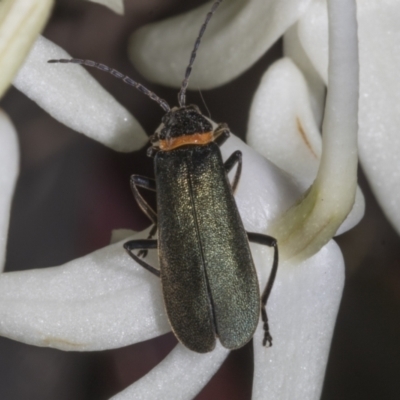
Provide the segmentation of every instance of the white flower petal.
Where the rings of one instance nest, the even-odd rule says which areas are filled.
[[[0,158],[1,162],[0,177],[0,272],[3,270],[4,266],[7,241],[11,204],[13,194],[19,170],[19,150],[17,137],[15,129],[5,112],[0,109]]]
[[[8,87],[27,54],[31,46],[39,33],[43,28],[49,16],[53,4],[53,0],[1,0],[0,6],[0,98]]]
[[[389,220],[400,234],[400,164],[399,160],[400,148],[400,114],[399,110],[400,98],[400,83],[398,78],[400,66],[400,28],[398,22],[400,15],[400,3],[396,1],[387,1],[383,4],[370,1],[359,3],[360,61],[360,137],[359,141],[361,163],[373,190],[378,200]]]
[[[327,4],[326,0],[313,0],[308,10],[300,19],[298,23],[298,36],[304,50],[322,79],[326,84],[328,80],[328,23]],[[361,5],[358,2],[358,7]]]
[[[192,87],[206,89],[215,87],[230,81],[247,69],[262,56],[271,45],[284,33],[286,29],[296,21],[306,9],[311,0],[275,0],[271,1],[259,0],[232,0],[223,2],[213,17],[208,27],[195,63],[191,81]],[[149,80],[169,86],[177,87],[181,85],[194,43],[206,15],[211,7],[211,3],[207,3],[191,11],[163,21],[147,25],[133,34],[129,46],[130,57],[136,68]]]
[[[318,128],[322,123],[323,111],[323,106],[325,102],[325,92],[326,88],[324,82],[318,73],[304,50],[298,34],[298,23],[290,28],[285,34],[284,39],[284,53],[292,59],[303,74],[306,81],[309,93],[311,108],[313,112],[316,126],[311,126],[312,122],[309,116],[309,112],[305,112],[301,120],[308,121],[303,124],[309,127],[304,133],[309,143],[317,139],[320,144],[321,140],[320,134],[316,135]],[[365,200],[361,189],[357,187],[355,202],[351,211],[337,231],[336,236],[345,232],[357,225],[364,215],[365,211]],[[307,179],[306,175],[301,167],[295,168],[289,171],[282,165],[277,164],[286,171],[294,175],[299,182],[303,177]],[[287,102],[294,101],[296,85],[295,82],[296,77],[292,75],[290,83],[293,89],[290,98],[285,99]],[[319,44],[322,48],[327,48],[328,39],[326,30],[325,34],[321,35],[316,35],[318,40],[325,40],[327,41]],[[321,3],[314,3],[306,13],[307,18],[315,12],[311,9],[316,6],[320,7]],[[297,142],[291,136],[285,143],[288,149]],[[303,109],[308,106],[308,102],[301,95],[300,97],[304,103],[299,105],[299,109]],[[325,7],[325,26],[327,30],[327,11]],[[315,178],[317,171],[315,169],[315,173],[309,181],[310,185]],[[317,153],[319,159],[321,154],[321,146],[318,146],[319,150]],[[301,162],[303,160],[298,156],[302,154],[296,153],[297,160]],[[261,142],[257,142],[253,147],[258,149]],[[306,90],[305,85],[303,85],[298,89]],[[327,69],[328,56],[326,52],[326,66]],[[311,22],[315,23],[314,19],[310,18]],[[275,108],[283,106],[278,104]],[[266,156],[266,152],[260,153]],[[309,157],[313,155],[309,151]],[[265,132],[270,132],[266,128]],[[305,175],[300,176],[300,172]],[[275,115],[276,112],[270,112]],[[289,127],[284,127],[285,130]]]
[[[280,264],[276,280],[267,308],[271,333],[273,337],[273,346],[267,349],[261,346],[263,334],[261,323],[254,338],[254,348],[255,366],[253,388],[253,400],[267,399],[271,400],[294,399],[318,400],[320,396],[334,327],[344,283],[344,264],[340,250],[335,242],[331,241],[311,258],[296,266],[291,266],[284,263]]]
[[[179,400],[192,399],[212,377],[225,359],[229,352],[219,344],[216,347],[213,352],[205,354],[199,354],[189,350],[179,343],[166,358],[141,379],[118,394],[112,397],[112,400],[122,400],[139,399],[143,400],[164,399],[170,399]]]
[[[248,143],[266,158],[274,163],[280,168],[295,178],[303,193],[309,188],[316,178],[321,157],[322,143],[320,134],[311,107],[310,98],[305,79],[299,70],[289,58],[277,60],[265,73],[254,97],[250,113],[249,125],[247,139]],[[361,190],[358,189],[355,203],[351,212],[336,233],[342,233],[356,225],[364,215],[365,203]]]
[[[101,4],[107,7],[116,13],[122,15],[124,14],[124,5],[123,0],[88,0],[96,3]]]
[[[265,73],[254,97],[251,109],[247,138],[248,143],[265,157],[290,174],[299,182],[304,190],[310,187],[316,176],[320,160],[322,145],[320,133],[315,121],[310,105],[309,95],[306,82],[301,73],[291,60],[287,58],[283,58],[274,63]]]
[[[32,49],[26,61],[14,81],[16,88],[21,91],[34,101],[53,117],[69,127],[90,137],[110,147],[115,150],[129,152],[140,148],[147,142],[148,138],[137,120],[108,93],[98,83],[83,67],[77,65],[47,64],[48,59],[72,58],[63,49],[43,37],[39,37]]]
[[[310,96],[311,105],[317,125],[317,126],[321,126],[323,117],[326,89],[325,84],[317,72],[303,48],[298,35],[298,24],[296,23],[285,32],[284,39],[284,55],[292,59],[292,60],[300,70],[307,82]]]
[[[270,222],[283,212],[297,200],[301,192],[292,179],[284,173],[272,163],[264,158],[250,147],[245,144],[233,134],[230,139],[220,148],[225,161],[235,150],[241,150],[243,157],[243,164],[241,177],[235,195],[235,199],[246,230],[254,232],[265,233]],[[232,171],[230,175],[233,179],[234,171]]]
[[[323,127],[323,149],[318,173],[315,181],[301,202],[297,204],[276,220],[270,230],[271,235],[277,238],[281,246],[283,258],[295,258],[300,261],[314,254],[334,235],[353,207],[357,184],[357,133],[358,81],[358,50],[356,14],[355,1],[347,0],[332,0],[328,1],[329,13],[330,50],[329,59],[329,88],[326,103]]]
[[[370,0],[358,3],[359,40],[360,54],[359,143],[361,163],[371,186],[379,202],[388,218],[400,234],[400,213],[398,205],[400,201],[400,165],[399,161],[400,145],[399,131],[400,127],[400,115],[399,111],[400,97],[400,82],[397,77],[400,66],[400,52],[398,44],[400,40],[400,31],[398,20],[400,13],[400,2],[393,0],[382,3]],[[317,69],[321,71],[322,77],[326,72],[326,47],[327,36],[325,3],[314,4],[301,23],[303,27],[302,41],[305,48]]]
[[[97,251],[79,259],[74,260],[60,267],[6,273],[0,274],[0,334],[7,337],[33,345],[53,347],[65,350],[99,350],[120,347],[157,336],[171,330],[165,314],[159,279],[136,264],[125,252],[121,242]],[[149,261],[157,265],[156,252],[151,252],[148,256]]]

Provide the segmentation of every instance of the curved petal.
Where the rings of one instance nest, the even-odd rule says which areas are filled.
[[[87,0],[89,1],[104,5],[116,13],[122,15],[124,14],[124,5],[123,0]]]
[[[277,61],[265,73],[254,97],[250,113],[247,139],[249,144],[268,159],[295,178],[303,192],[308,189],[316,178],[321,157],[322,145],[321,136],[312,111],[307,84],[301,73],[290,59],[286,58]],[[356,225],[364,215],[365,203],[361,190],[358,188],[355,203],[350,213],[338,230],[337,234],[342,233]]]
[[[261,344],[263,335],[262,326],[259,326],[254,338],[254,351],[255,365],[252,400],[271,399],[269,400],[296,399],[318,400],[320,397],[331,340],[344,284],[344,264],[340,250],[335,242],[331,241],[316,254],[302,263],[293,267],[284,263],[280,265],[275,284],[267,308],[273,340],[273,347],[266,349]]]
[[[0,96],[1,97],[10,84],[40,31],[42,30],[50,14],[51,9],[53,5],[53,0],[1,0],[0,5]]]
[[[298,23],[298,36],[304,50],[318,73],[326,84],[328,80],[328,50],[329,46],[328,39],[328,19],[327,4],[326,0],[320,1],[313,1],[307,11],[300,19]]]
[[[333,236],[349,213],[354,203],[357,184],[357,133],[358,81],[358,58],[356,14],[355,1],[343,0],[330,0],[328,4],[329,10],[330,54],[329,81],[323,128],[323,148],[320,165],[316,179],[312,186],[301,201],[276,220],[270,230],[271,234],[278,239],[281,246],[283,259],[294,258],[301,260],[313,255]]]
[[[400,214],[398,205],[400,201],[400,165],[398,161],[400,150],[399,130],[400,126],[400,114],[397,107],[400,102],[400,83],[397,78],[400,65],[400,52],[398,46],[400,38],[400,29],[397,21],[400,14],[400,3],[393,0],[387,1],[383,4],[371,1],[358,2],[358,9],[360,58],[359,141],[361,163],[374,193],[388,218],[399,234],[400,232]],[[303,35],[302,40],[305,48],[317,69],[321,71],[322,77],[326,70],[326,45],[321,46],[321,42],[326,42],[327,33],[326,26],[326,11],[321,3],[318,7],[316,3],[305,16],[302,22],[303,28]]]
[[[0,177],[0,272],[3,270],[4,266],[7,241],[10,213],[12,198],[19,170],[19,150],[17,137],[15,129],[5,112],[0,109],[0,158],[1,162]]]
[[[189,350],[179,343],[166,358],[141,379],[118,394],[112,397],[112,400],[122,400],[139,399],[143,400],[164,399],[184,400],[194,398],[197,394],[211,378],[219,368],[229,352],[229,351],[218,344],[212,352],[207,354],[199,354]]]
[[[316,127],[321,125],[323,116],[323,108],[325,101],[325,84],[320,75],[315,68],[304,49],[298,35],[299,27],[299,23],[295,23],[284,35],[284,54],[292,59],[303,74],[306,81],[309,93],[311,108],[313,112],[316,125],[314,129],[309,126],[309,129],[303,131],[309,143],[313,140],[308,136],[316,134]],[[336,232],[336,236],[341,234],[353,228],[363,218],[365,211],[365,200],[361,189],[357,187],[355,202],[351,211],[342,224]],[[301,20],[302,21],[307,18],[313,11],[311,10],[315,5],[320,8],[320,2],[313,4]],[[292,147],[296,141],[288,140],[285,142],[287,149]],[[326,38],[326,49],[328,40],[327,35],[316,35],[319,39]],[[294,82],[294,77],[292,77],[293,81],[291,83],[293,91],[292,95],[295,96],[294,90],[296,86]],[[310,121],[305,114],[300,121],[308,120],[307,126]],[[299,172],[303,169],[301,168],[295,168],[293,172]],[[327,30],[327,13],[325,8],[326,24],[325,26]],[[314,138],[321,142],[321,135]],[[297,160],[301,162],[299,158],[300,153],[296,153]],[[259,142],[252,147],[258,148]],[[315,178],[317,171],[316,169],[312,181]],[[309,102],[305,100],[303,107]],[[298,173],[297,180],[301,179]],[[323,48],[325,43],[320,44]],[[306,89],[304,85],[301,89]],[[266,128],[265,132],[270,132]],[[286,171],[285,167],[280,167]],[[327,61],[327,52],[326,54],[326,63]],[[264,152],[261,153],[266,156]]]
[[[61,267],[5,273],[0,276],[0,334],[7,337],[33,345],[52,347],[64,350],[99,350],[119,347],[151,338],[167,332],[170,328],[165,314],[159,279],[134,263],[124,250],[120,242],[70,262]],[[155,255],[149,255],[150,262],[157,262]]]
[[[115,150],[128,152],[139,149],[147,142],[148,138],[137,120],[106,91],[102,88],[94,78],[80,66],[74,65],[52,64],[46,63],[50,59],[71,58],[63,49],[43,37],[39,37],[32,49],[25,63],[19,72],[13,83],[16,88],[28,96],[53,117],[69,127],[90,137],[110,147]]]
[[[207,89],[219,86],[230,81],[242,73],[258,60],[275,41],[299,18],[306,9],[311,0],[274,0],[270,1],[260,0],[230,0],[222,3],[209,25],[196,60],[191,80],[192,87]],[[197,36],[211,5],[208,3],[191,11],[163,21],[150,24],[138,30],[132,35],[129,47],[130,58],[137,69],[149,80],[169,86],[176,87],[180,86]]]
[[[301,71],[307,83],[310,96],[311,105],[317,125],[321,127],[323,116],[326,92],[325,82],[321,78],[311,62],[308,56],[304,50],[300,41],[298,33],[298,23],[296,23],[285,32],[284,37],[284,55],[292,59],[292,60]]]

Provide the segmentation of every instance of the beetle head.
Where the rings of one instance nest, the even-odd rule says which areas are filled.
[[[213,140],[213,127],[211,122],[203,115],[201,113],[198,107],[193,105],[182,107],[177,107],[166,113],[162,119],[162,123],[151,138],[151,142],[154,149],[167,151],[183,145],[192,144],[204,144]]]

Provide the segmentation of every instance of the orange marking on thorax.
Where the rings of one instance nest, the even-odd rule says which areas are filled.
[[[189,135],[185,135],[178,137],[165,140],[160,140],[159,146],[161,150],[165,151],[174,149],[181,146],[189,144],[195,144],[202,145],[206,144],[210,142],[214,139],[212,130],[209,132],[201,133],[197,133]]]

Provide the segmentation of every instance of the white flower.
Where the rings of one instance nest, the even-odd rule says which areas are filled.
[[[329,88],[324,124],[324,138],[321,146],[304,79],[290,59],[282,60],[267,73],[257,93],[252,109],[248,138],[285,171],[292,174],[292,178],[233,137],[222,148],[224,159],[239,148],[243,153],[244,167],[236,198],[246,229],[259,232],[272,232],[279,237],[283,257],[275,286],[268,304],[268,312],[275,345],[269,350],[261,346],[262,328],[258,329],[254,338],[255,370],[253,398],[288,399],[294,398],[317,399],[320,394],[332,333],[343,285],[343,262],[340,251],[331,238],[351,209],[355,194],[356,177],[357,53],[353,1],[337,0],[330,3],[331,38]],[[122,249],[121,241],[59,267],[2,274],[0,278],[0,334],[30,344],[69,350],[98,350],[123,346],[162,334],[170,329],[165,315],[159,280],[134,263]],[[117,150],[131,151],[144,145],[146,137],[138,122],[78,66],[43,64],[43,60],[69,57],[61,48],[43,38],[39,38],[14,82],[15,86],[61,122]],[[239,1],[223,4],[209,30],[201,52],[203,58],[220,57],[222,63],[210,62],[217,67],[212,74],[219,81],[209,85],[220,84],[244,71],[240,59],[247,59],[248,33],[256,29],[255,38],[267,38],[262,46],[254,46],[259,55],[248,58],[251,63],[308,8],[310,1],[271,1],[265,12],[255,13],[251,4],[262,6],[264,1]],[[227,350],[220,347],[206,355],[196,354],[179,345],[151,372],[114,398],[162,398],[191,399],[212,376],[227,355]],[[2,244],[4,249],[11,195],[15,181],[17,156],[14,130],[6,117],[2,116],[0,128],[3,132],[1,150],[10,166],[1,170],[0,182],[4,187],[0,213]],[[188,39],[190,35],[182,36],[182,28],[198,27],[206,12],[204,8],[180,18],[181,24],[160,23],[164,31],[155,35],[177,43]],[[251,245],[262,288],[265,284],[271,264],[271,250]],[[179,49],[170,64],[158,48],[158,62],[151,63],[155,69],[176,63],[184,69],[190,52]],[[268,150],[262,150],[264,134],[289,132],[287,139],[282,136]],[[342,227],[342,231],[357,223],[363,212],[362,200]],[[238,51],[225,45],[234,26],[241,47]],[[204,66],[200,58],[193,75],[200,83]],[[312,188],[301,202],[291,208],[315,178]],[[282,125],[285,117],[291,117],[291,126]],[[155,253],[148,260],[157,263]],[[172,67],[171,78],[174,84],[175,74]],[[271,18],[271,24],[265,24],[265,18]],[[147,32],[158,32],[154,26]],[[158,80],[161,71],[153,73]],[[293,89],[286,84],[293,81]],[[313,110],[318,115],[318,105]]]

